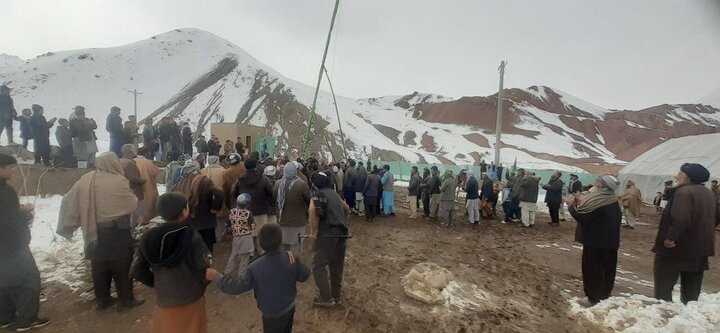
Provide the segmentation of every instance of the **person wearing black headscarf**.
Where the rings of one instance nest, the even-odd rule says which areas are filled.
[[[702,184],[709,180],[709,171],[700,164],[684,163],[675,178],[678,184],[671,193],[661,219],[653,251],[655,253],[654,266],[655,297],[672,303],[672,291],[679,277],[681,281],[681,301],[685,304],[698,299],[701,289],[704,271],[709,269],[708,257],[714,256],[715,242],[715,229],[720,223],[720,208],[712,192]]]

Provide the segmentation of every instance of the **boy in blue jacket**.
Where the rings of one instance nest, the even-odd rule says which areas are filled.
[[[223,292],[227,294],[237,295],[254,289],[257,306],[262,313],[263,329],[265,333],[272,333],[279,332],[288,333],[292,331],[295,308],[295,301],[297,293],[296,282],[304,282],[310,277],[310,271],[304,264],[289,251],[280,251],[282,243],[282,232],[279,224],[271,223],[261,226],[258,236],[259,245],[265,251],[264,255],[252,263],[246,270],[242,277],[235,279],[223,275],[211,268],[206,270],[207,279],[211,281]]]

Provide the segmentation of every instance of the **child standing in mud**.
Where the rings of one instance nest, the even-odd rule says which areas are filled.
[[[225,275],[231,275],[234,271],[238,271],[238,276],[242,276],[246,269],[255,250],[252,235],[255,229],[255,224],[252,213],[247,209],[251,199],[248,193],[241,193],[237,199],[237,207],[229,211],[228,228],[233,237],[232,246],[232,250],[225,269]]]
[[[207,333],[207,315],[204,295],[207,283],[205,276],[205,269],[210,267],[209,252],[199,233],[183,223],[189,215],[186,198],[182,193],[172,192],[159,196],[158,205],[160,216],[167,222],[151,230],[142,238],[139,250],[131,271],[131,276],[142,283],[155,289],[157,300],[157,306],[154,311],[152,332],[163,333],[186,332]]]
[[[297,292],[296,286],[297,282],[304,282],[310,277],[310,271],[304,264],[289,251],[280,251],[282,243],[282,231],[278,224],[273,223],[263,225],[260,229],[258,235],[258,241],[265,254],[251,264],[240,278],[232,278],[222,274],[211,268],[206,269],[206,278],[214,283],[225,294],[238,295],[254,289],[257,306],[262,313],[263,330],[267,333],[276,332],[292,332]]]

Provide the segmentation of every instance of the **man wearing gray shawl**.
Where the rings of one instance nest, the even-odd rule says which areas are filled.
[[[583,244],[582,263],[582,273],[584,290],[589,302],[593,305],[610,297],[614,284],[617,267],[617,254],[619,246],[622,214],[615,191],[620,183],[611,175],[600,176],[595,182],[594,189],[591,193],[579,193],[575,198],[567,201],[570,213],[578,223],[576,231],[576,241]]]
[[[308,184],[298,177],[298,166],[297,162],[288,162],[283,169],[283,177],[275,183],[273,191],[277,199],[278,213],[278,220],[282,230],[283,238],[283,245],[286,251],[291,251],[295,256],[300,256],[301,252],[301,244],[298,238],[298,234],[305,234],[308,221],[308,209],[311,199],[311,195]]]

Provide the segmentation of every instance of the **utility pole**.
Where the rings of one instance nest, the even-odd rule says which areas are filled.
[[[340,0],[336,0],[331,20],[321,64],[319,71],[317,83],[312,104],[310,110],[307,122],[307,129],[304,137],[302,141],[302,148],[300,153],[302,158],[307,158],[308,154],[308,147],[312,137],[312,129],[315,117],[317,100],[324,69],[324,65],[326,60],[332,33],[339,5]]]
[[[137,114],[137,95],[143,94],[135,89],[131,91],[127,91],[134,95],[134,114],[136,121],[138,121]]]
[[[494,163],[497,167],[500,163],[500,151],[502,124],[502,100],[503,84],[505,68],[507,61],[502,61],[498,69],[500,74],[499,87],[497,107],[496,126],[495,145],[495,150]]]
[[[343,151],[342,157],[346,159],[348,159],[346,146],[345,144],[345,140],[344,133],[343,133],[341,120],[339,114],[339,110],[333,86],[330,79],[328,72],[325,66],[323,64],[323,69],[324,71],[329,84],[335,107],[340,132]]]

